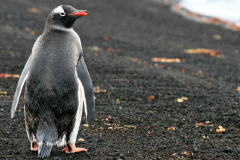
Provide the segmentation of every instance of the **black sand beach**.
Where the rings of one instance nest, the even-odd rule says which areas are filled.
[[[156,1],[138,0],[100,0],[83,0],[79,1],[55,0],[43,0],[39,1],[27,0],[6,0],[0,2],[0,73],[6,73],[16,76],[6,78],[5,74],[0,74],[0,159],[37,159],[37,153],[30,151],[30,145],[25,129],[23,95],[22,95],[14,118],[10,119],[11,104],[18,80],[18,76],[21,72],[31,52],[32,47],[36,39],[43,31],[46,18],[52,9],[62,4],[68,4],[78,9],[88,10],[91,15],[77,19],[73,29],[80,35],[83,47],[84,57],[95,87],[96,107],[96,114],[91,126],[86,126],[85,114],[83,117],[76,146],[88,149],[87,153],[64,154],[60,151],[64,148],[53,147],[50,159],[169,159],[238,159],[240,146],[240,123],[239,94],[237,90],[240,80],[240,33],[224,29],[218,26],[211,25],[190,21],[175,13],[171,12],[169,5],[165,5]],[[208,55],[184,53],[185,49],[205,48],[220,51],[220,57]],[[165,63],[152,61],[153,57],[161,58],[180,59],[180,63]],[[220,35],[221,38],[215,39],[216,35]]]

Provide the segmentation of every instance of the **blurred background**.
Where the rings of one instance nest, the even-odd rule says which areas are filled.
[[[85,49],[88,48],[95,50],[101,49],[110,51],[114,51],[122,56],[137,58],[141,61],[165,69],[178,70],[187,74],[196,74],[211,78],[223,79],[232,82],[239,82],[238,72],[239,68],[238,63],[240,59],[237,55],[239,51],[239,35],[237,31],[239,30],[238,1],[234,0],[222,0],[218,1],[202,0],[185,0],[179,1],[157,0],[148,1],[144,0],[138,1],[112,1],[108,0],[98,1],[93,0],[89,1],[84,0],[78,1],[49,1],[45,0],[41,1],[20,0],[18,1],[10,0],[1,2],[1,31],[9,33],[16,34],[15,39],[11,40],[11,46],[8,42],[1,40],[2,46],[8,44],[9,51],[17,55],[28,57],[35,39],[43,32],[46,18],[52,9],[61,4],[68,4],[73,6],[78,9],[84,9],[89,10],[90,15],[82,18],[77,21],[74,28],[80,36]],[[22,41],[22,36],[29,40],[28,44],[20,51],[21,47],[13,47]],[[160,63],[162,60],[151,58],[168,58],[165,63]],[[211,56],[206,56],[192,55],[192,53],[199,52],[198,54],[206,54]],[[200,24],[189,20],[193,20],[206,24]],[[200,48],[208,50],[195,50]],[[221,65],[227,65],[224,69]],[[4,65],[1,69],[5,70]],[[184,63],[178,63],[180,61]]]
[[[240,13],[238,12],[240,3],[240,1],[236,0],[182,0],[177,2],[173,8],[173,10],[179,13],[184,15],[187,18],[195,20],[200,22],[218,25],[224,26],[222,27],[233,30],[238,31],[240,30]]]

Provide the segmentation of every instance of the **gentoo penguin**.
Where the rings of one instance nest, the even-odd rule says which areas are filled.
[[[79,17],[88,15],[88,11],[83,10],[79,10],[67,5],[61,5],[54,9],[49,15],[46,22],[43,34],[39,36],[34,45],[30,56],[23,70],[17,86],[13,101],[11,112],[11,119],[14,116],[23,85],[25,84],[24,103],[24,110],[26,129],[28,137],[31,143],[31,151],[38,151],[38,158],[44,158],[49,156],[53,145],[61,146],[66,145],[62,152],[69,153],[88,151],[83,148],[76,148],[75,144],[81,120],[82,112],[84,106],[88,124],[89,122],[90,124],[94,116],[95,108],[94,95],[92,82],[85,63],[80,39],[78,35],[72,28],[75,21]]]

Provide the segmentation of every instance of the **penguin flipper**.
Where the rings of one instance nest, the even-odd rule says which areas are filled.
[[[87,122],[89,125],[93,119],[95,111],[95,105],[94,96],[94,92],[91,78],[87,69],[87,67],[83,58],[84,57],[81,57],[77,64],[77,71],[78,77],[80,80],[83,86],[85,91],[85,95],[86,101],[84,104],[86,116]]]
[[[19,80],[17,86],[14,96],[11,110],[11,118],[13,118],[16,110],[19,98],[24,84],[28,75],[29,70],[30,60],[31,56],[30,56],[24,67],[24,68],[22,72]]]

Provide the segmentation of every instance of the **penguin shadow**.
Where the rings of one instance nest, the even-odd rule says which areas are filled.
[[[38,156],[38,152],[32,151],[28,151],[30,152],[28,156],[29,157],[31,157],[31,159],[36,160],[61,160],[78,159],[80,160],[89,159],[88,157],[88,153],[82,152],[66,154],[67,153],[62,152],[62,149],[65,147],[53,147],[51,153],[50,157],[44,158],[45,159],[37,158]],[[18,159],[17,157],[16,159]]]

